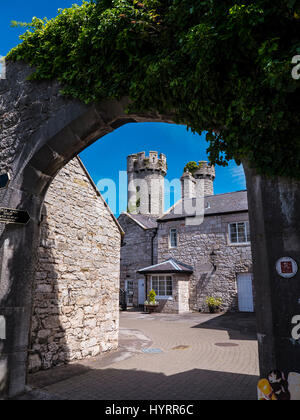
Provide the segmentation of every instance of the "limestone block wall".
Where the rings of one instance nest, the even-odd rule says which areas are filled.
[[[134,283],[134,289],[133,302],[134,306],[138,306],[138,280],[143,279],[143,275],[137,273],[138,270],[152,265],[152,239],[154,236],[153,245],[153,264],[157,264],[157,240],[156,229],[144,229],[133,221],[132,219],[125,214],[121,214],[118,220],[125,233],[124,244],[121,249],[121,264],[120,287],[124,290],[126,280],[133,281]]]
[[[208,296],[222,297],[225,310],[238,310],[237,279],[237,274],[242,273],[252,273],[252,258],[250,245],[229,245],[228,224],[232,222],[237,222],[248,221],[248,216],[246,212],[239,214],[232,214],[224,216],[218,216],[206,217],[203,223],[198,226],[186,226],[184,220],[172,221],[165,223],[161,223],[158,232],[158,262],[163,261],[170,258],[174,258],[189,265],[193,266],[195,272],[190,277],[190,292],[189,301],[190,309],[198,311],[207,310],[207,306],[205,301]],[[176,228],[178,231],[178,247],[175,249],[170,249],[168,236],[171,228]],[[211,261],[210,254],[214,250],[217,256],[217,268],[215,271]]]
[[[119,286],[121,231],[106,205],[89,179],[79,160],[75,158],[56,177],[47,194],[43,211],[43,220],[41,224],[41,234],[33,299],[33,307],[29,370],[34,371],[44,369],[70,361],[78,360],[117,348],[118,344],[119,310]]]

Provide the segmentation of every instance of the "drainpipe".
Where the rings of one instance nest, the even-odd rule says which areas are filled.
[[[145,289],[146,293],[146,301],[148,297],[148,275],[145,275],[145,281],[146,285]]]
[[[158,229],[156,229],[151,238],[151,265],[154,265],[154,240],[157,235]]]
[[[155,229],[152,236],[151,237],[151,265],[154,265],[154,240],[157,235],[158,229]],[[148,296],[148,275],[145,276],[146,286],[146,299]]]

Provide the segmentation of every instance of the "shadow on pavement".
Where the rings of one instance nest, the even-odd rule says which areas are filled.
[[[235,340],[257,340],[257,329],[256,318],[255,314],[251,313],[225,313],[211,319],[203,322],[197,325],[192,327],[193,328],[207,329],[214,330],[225,330],[228,332],[230,339]]]
[[[36,399],[40,399],[38,395],[49,395],[49,399],[88,400],[108,400],[112,401],[131,400],[255,400],[258,377],[254,375],[249,375],[196,369],[168,376],[164,374],[137,370],[128,370],[107,368],[99,370],[90,368],[80,368],[76,376],[35,391],[27,398],[23,395],[22,399]]]

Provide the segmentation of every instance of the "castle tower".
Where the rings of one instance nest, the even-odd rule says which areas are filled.
[[[204,193],[204,196],[210,196],[214,194],[214,189],[215,171],[215,167],[207,162],[205,161],[200,161],[199,164],[199,169],[194,173],[194,177],[196,181],[197,185],[196,186],[196,196],[198,197],[203,195]]]
[[[181,182],[182,198],[183,199],[195,198],[196,196],[196,181],[192,174],[188,171],[185,171],[181,178]]]
[[[158,155],[158,152],[150,152],[148,157],[144,151],[140,153],[131,155],[127,157],[128,189],[128,212],[134,214],[152,215],[157,217],[162,215],[164,212],[164,178],[167,173],[167,163],[166,156],[163,154]]]

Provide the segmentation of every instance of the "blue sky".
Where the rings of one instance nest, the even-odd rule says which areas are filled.
[[[168,124],[152,123],[145,124],[129,124],[120,128],[92,145],[80,155],[96,184],[102,179],[111,179],[117,184],[117,194],[121,199],[113,209],[117,216],[119,211],[126,210],[126,189],[123,181],[119,192],[119,171],[126,171],[126,155],[143,151],[147,153],[151,150],[166,153],[169,167],[167,179],[171,181],[181,176],[185,165],[188,161],[207,160],[206,150],[207,146],[204,136],[195,135],[187,131],[185,127]],[[9,27],[12,20],[29,22],[33,16],[51,18],[55,16],[59,8],[69,7],[76,2],[69,0],[51,0],[51,2],[43,2],[36,0],[14,0],[10,2],[1,3],[0,28],[0,55],[5,56],[11,48],[19,43],[18,37],[24,30]],[[216,167],[215,193],[218,194],[245,189],[245,182],[243,170],[231,161],[228,167]],[[180,191],[176,190],[171,198],[171,204],[179,198]],[[107,189],[101,189],[105,197]]]

